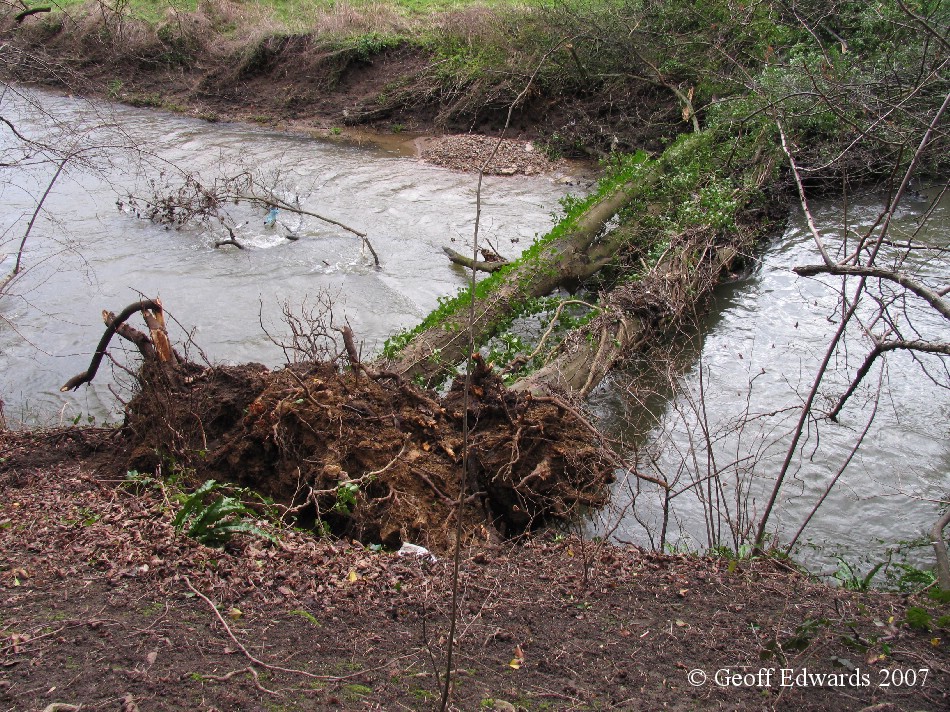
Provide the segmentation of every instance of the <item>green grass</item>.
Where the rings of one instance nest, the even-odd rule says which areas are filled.
[[[324,15],[353,13],[370,15],[388,12],[406,18],[416,17],[472,7],[500,8],[513,7],[523,7],[529,4],[523,0],[349,0],[342,2],[331,0],[258,0],[253,3],[248,3],[253,11],[259,12],[265,17],[282,25],[289,30],[298,31],[306,30],[319,17]],[[199,0],[178,0],[174,2],[162,2],[158,0],[121,0],[109,4],[122,13],[152,23],[160,22],[166,18],[169,8],[181,13],[192,13],[198,9]],[[56,5],[68,14],[96,5],[88,0],[62,0]]]

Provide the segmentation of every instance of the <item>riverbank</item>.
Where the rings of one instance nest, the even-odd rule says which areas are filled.
[[[162,17],[134,3],[123,11],[74,4],[53,13],[32,15],[17,23],[9,14],[2,32],[9,45],[0,67],[5,77],[143,107],[160,108],[213,121],[244,121],[331,139],[366,138],[366,128],[383,135],[494,135],[507,123],[509,106],[516,104],[506,136],[521,143],[536,141],[538,153],[532,158],[530,172],[540,171],[538,157],[599,157],[614,149],[661,149],[662,143],[688,127],[668,92],[646,81],[617,79],[606,94],[603,79],[585,89],[584,74],[563,64],[575,49],[550,57],[545,42],[560,31],[565,19],[516,5],[491,8],[468,3],[447,11],[432,7],[415,13],[384,5],[314,9],[311,19],[290,22],[267,8],[215,0],[187,12],[169,9]],[[474,169],[456,157],[446,165]],[[496,171],[506,175],[514,164],[509,162]]]
[[[181,709],[432,709],[437,701],[447,633],[452,568],[448,559],[404,558],[343,540],[320,539],[289,529],[274,530],[278,543],[242,535],[218,550],[176,533],[171,521],[179,506],[170,488],[131,482],[98,468],[97,454],[111,448],[111,430],[72,429],[0,435],[0,598],[3,607],[0,700],[16,709],[42,710],[55,703],[102,709],[176,710]],[[921,628],[920,609],[936,620],[943,610],[927,597],[830,589],[779,561],[670,556],[545,534],[516,543],[473,546],[463,552],[455,709],[511,710],[627,709],[940,710],[950,698],[945,630]]]

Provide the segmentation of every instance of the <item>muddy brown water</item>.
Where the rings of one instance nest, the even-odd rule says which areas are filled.
[[[260,327],[281,334],[280,303],[330,293],[340,319],[345,316],[371,355],[396,330],[411,326],[465,282],[465,274],[442,258],[442,246],[464,247],[474,225],[474,176],[438,169],[407,157],[403,139],[383,148],[349,146],[240,125],[206,123],[160,112],[104,105],[45,93],[38,95],[44,111],[8,88],[0,106],[21,131],[43,137],[57,121],[86,132],[85,146],[122,144],[138,150],[86,151],[91,166],[70,170],[54,187],[29,242],[24,264],[30,268],[0,305],[0,388],[9,421],[33,425],[115,420],[124,377],[120,370],[73,394],[60,394],[59,385],[85,368],[101,331],[101,309],[118,310],[143,294],[160,297],[213,362],[282,364],[284,356]],[[769,482],[784,454],[782,437],[832,330],[835,293],[827,281],[798,279],[789,268],[817,259],[801,215],[792,214],[787,231],[768,246],[752,274],[720,290],[679,372],[695,402],[702,369],[706,411],[719,463],[757,461],[745,500],[749,517],[762,510]],[[950,397],[900,353],[889,360],[888,389],[866,443],[803,538],[812,544],[800,556],[826,569],[839,553],[860,568],[862,559],[881,560],[894,542],[919,537],[938,515],[935,500],[950,491]],[[116,197],[131,189],[147,193],[142,164],[152,177],[175,166],[207,175],[232,173],[247,165],[264,169],[306,206],[367,232],[383,264],[378,270],[353,236],[317,222],[281,215],[282,223],[302,236],[294,243],[264,224],[264,213],[232,208],[246,250],[213,249],[214,234],[202,225],[173,231],[116,209]],[[605,429],[631,443],[661,436],[656,460],[668,475],[679,472],[682,484],[704,472],[706,459],[687,456],[696,440],[697,419],[687,399],[659,396],[643,407],[620,375],[605,383],[590,399]],[[482,231],[504,255],[514,255],[550,226],[560,198],[572,188],[559,176],[485,179]],[[868,412],[858,404],[846,411],[839,425],[823,424],[808,440],[773,521],[785,536],[793,532],[848,451]],[[0,250],[4,274],[52,168],[46,165],[3,173]],[[655,494],[645,491],[633,505],[621,483],[616,506],[600,517],[619,539],[650,544],[643,522],[655,531],[661,515]],[[668,541],[683,548],[705,550],[707,540],[701,502],[685,493],[673,506]],[[950,203],[939,207],[926,238],[946,245],[950,234]],[[852,219],[872,220],[879,203],[872,195],[851,209]],[[738,430],[732,425],[747,406],[752,413],[780,412]],[[816,216],[830,225],[837,217],[838,206],[825,204]],[[912,552],[912,562],[928,565],[931,553],[925,548]],[[916,220],[924,204],[909,203],[903,219]],[[10,135],[4,132],[2,148],[11,151]],[[719,523],[728,546],[728,526]]]

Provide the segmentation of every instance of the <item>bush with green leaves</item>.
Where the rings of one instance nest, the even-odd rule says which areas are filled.
[[[212,479],[207,481],[192,494],[183,496],[183,506],[174,519],[173,524],[178,532],[182,532],[208,546],[223,546],[235,534],[241,533],[254,535],[273,542],[276,538],[251,522],[256,516],[255,512],[238,499],[223,493],[224,486]]]

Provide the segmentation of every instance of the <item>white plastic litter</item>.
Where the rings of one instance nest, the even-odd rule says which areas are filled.
[[[402,556],[413,556],[428,557],[430,561],[437,562],[437,557],[424,547],[406,542],[405,541],[397,552],[397,555]]]

